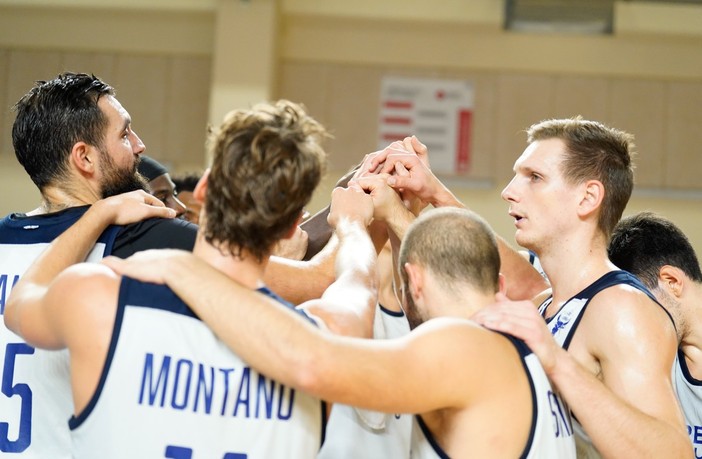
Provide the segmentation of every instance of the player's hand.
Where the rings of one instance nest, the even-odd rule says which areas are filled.
[[[523,340],[539,359],[547,375],[554,370],[559,353],[564,350],[557,343],[549,331],[543,318],[539,313],[533,302],[527,300],[519,301],[510,301],[502,294],[498,294],[496,303],[480,310],[470,318],[476,322],[490,329],[506,333]]]
[[[166,218],[174,218],[176,214],[175,210],[168,208],[157,198],[142,190],[138,190],[130,192],[116,195],[98,201],[90,207],[93,212],[99,212],[108,224],[124,225],[155,217]]]
[[[373,202],[370,196],[363,191],[359,186],[352,181],[346,189],[342,188],[335,188],[332,192],[332,197],[330,211],[328,218],[328,223],[335,228],[342,219],[357,221],[362,224],[364,228],[368,226],[373,217]]]
[[[397,141],[392,143],[382,151],[377,152],[367,159],[369,163],[366,167],[370,173],[391,173],[394,169],[393,165],[387,163],[388,156],[392,154],[415,154],[424,166],[430,169],[428,150],[426,146],[420,142],[416,136],[405,137],[402,141]]]
[[[372,200],[374,208],[373,218],[377,220],[386,222],[394,218],[398,212],[406,211],[405,207],[399,194],[386,183],[390,176],[387,174],[380,174],[378,175],[370,175],[360,178],[355,181],[359,187],[369,194]]]
[[[141,281],[162,284],[167,284],[172,269],[180,263],[186,265],[196,257],[190,252],[182,250],[170,249],[153,249],[139,252],[125,259],[121,259],[113,256],[103,258],[102,263],[109,267],[118,274],[134,278]]]

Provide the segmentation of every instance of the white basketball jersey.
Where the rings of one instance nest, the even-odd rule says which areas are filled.
[[[503,335],[511,341],[519,353],[531,388],[533,406],[531,431],[530,436],[520,457],[527,459],[572,459],[576,458],[572,424],[569,411],[564,402],[552,387],[538,359],[522,341],[507,335]],[[411,455],[411,459],[424,459],[445,458],[449,457],[436,441],[420,416],[415,416],[413,425]]]
[[[345,405],[334,404],[327,425],[324,443],[317,457],[321,459],[347,459],[366,458],[370,459],[399,458],[408,458],[409,454],[412,425],[412,416],[407,414],[389,414],[360,409]],[[409,325],[404,313],[391,311],[378,304],[376,308],[374,327],[374,339],[384,339],[397,338],[409,334]]]
[[[687,365],[683,352],[679,348],[676,358],[672,374],[672,379],[675,391],[685,418],[688,434],[695,450],[695,457],[702,457],[702,382],[692,376]]]
[[[620,284],[630,285],[640,290],[646,294],[658,305],[656,299],[637,277],[630,273],[622,270],[609,272],[562,305],[556,314],[546,320],[547,325],[555,339],[563,348],[567,350],[572,340],[578,325],[584,314],[587,306],[593,297],[599,292],[609,287]],[[601,457],[575,416],[573,416],[573,422],[576,439],[578,457],[588,459]],[[545,317],[547,308],[552,303],[552,297],[548,297],[539,308],[541,315]]]
[[[47,351],[33,348],[5,327],[4,322],[0,316],[0,457],[15,459],[55,459],[70,458],[70,436],[67,421],[73,411],[73,405],[69,374],[68,351]],[[52,241],[81,217],[88,206],[55,213],[29,217],[12,214],[0,220],[0,315],[4,315],[4,308],[12,288],[27,269]],[[117,231],[117,227],[112,227],[104,233],[88,257],[88,261],[97,261],[110,251]]]
[[[75,458],[125,459],[129,458],[220,459],[240,459],[313,458],[321,446],[325,411],[322,402],[259,374],[226,347],[167,286],[148,284],[124,277],[121,284],[115,325],[108,354],[98,387],[83,412],[71,420]],[[261,291],[274,296],[266,289]]]

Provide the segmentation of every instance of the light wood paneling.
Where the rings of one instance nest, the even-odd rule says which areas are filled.
[[[525,130],[534,123],[553,117],[554,77],[534,75],[504,74],[498,77],[496,117],[496,150],[497,164],[496,177],[499,183],[506,185],[513,175],[512,169],[515,161],[526,147],[526,137]]]
[[[169,63],[166,56],[153,56],[119,55],[117,61],[115,76],[113,84],[117,91],[117,98],[129,113],[132,119],[132,125],[137,134],[141,137],[146,146],[146,154],[158,159],[168,158],[165,139],[165,121],[167,90],[169,78]]]
[[[8,91],[8,79],[10,74],[9,57],[9,52],[5,50],[0,49],[0,137],[0,158],[15,156],[12,154],[11,131],[12,121],[14,117],[11,107],[14,102],[10,101]]]
[[[650,187],[660,187],[663,183],[665,172],[664,166],[666,95],[666,84],[656,81],[625,79],[615,79],[610,84],[611,91],[609,124],[614,127],[629,132],[635,136],[636,152],[634,162],[636,166],[635,175],[635,182],[637,186]]]
[[[210,58],[177,56],[171,58],[169,74],[167,79],[166,108],[164,115],[164,149],[161,153],[163,158],[176,163],[184,163],[205,165],[205,144],[207,128],[208,112],[209,88],[211,76]]]
[[[686,83],[677,82],[669,84],[667,106],[665,111],[667,140],[665,144],[665,149],[662,153],[665,159],[665,175],[664,186],[671,188],[702,188],[700,173],[702,169],[702,127],[702,116],[701,112],[702,102],[702,83]]]
[[[8,61],[9,73],[7,77],[6,89],[7,101],[10,106],[14,105],[18,100],[32,88],[36,80],[48,80],[54,78],[60,71],[61,56],[55,52],[27,51],[13,50],[8,53]],[[11,136],[3,137],[3,141],[2,150],[6,152],[13,152]],[[10,123],[2,128],[7,132],[11,132],[11,124],[16,116],[12,112],[7,123]]]
[[[329,116],[328,112],[329,106],[333,104],[329,97],[329,66],[322,63],[286,63],[281,63],[276,94],[276,98],[281,98],[304,104],[308,113],[321,123],[328,127]]]
[[[62,71],[69,71],[77,73],[85,73],[92,74],[111,85],[113,84],[115,78],[116,60],[116,53],[93,53],[67,52],[62,54]]]
[[[329,149],[330,153],[329,169],[345,170],[360,162],[365,154],[376,150],[376,141],[378,134],[378,112],[380,88],[381,70],[367,67],[335,66],[330,69],[329,76],[329,103],[328,107],[329,121],[327,126],[335,137]]]
[[[609,89],[608,80],[604,78],[589,78],[573,76],[560,76],[555,79],[555,95],[553,117],[558,118],[570,118],[580,114],[583,118],[605,122],[608,114],[608,107]]]

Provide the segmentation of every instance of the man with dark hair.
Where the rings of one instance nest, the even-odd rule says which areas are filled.
[[[639,277],[675,320],[679,344],[673,375],[674,387],[686,421],[688,434],[695,450],[695,457],[702,455],[702,357],[702,326],[699,322],[702,315],[702,273],[696,253],[685,234],[672,222],[661,216],[648,212],[642,212],[622,219],[615,228],[608,249],[609,258],[615,265]]]
[[[41,192],[42,202],[38,208],[26,213],[13,213],[0,220],[0,314],[4,314],[5,305],[11,290],[31,263],[51,241],[72,225],[98,200],[123,192],[143,188],[146,182],[137,171],[139,160],[146,147],[132,128],[129,114],[115,97],[113,88],[93,75],[66,72],[49,81],[38,81],[32,89],[17,102],[12,136],[17,158]],[[68,362],[66,354],[33,349],[0,324],[0,380],[9,387],[0,396],[0,452],[14,454],[22,458],[68,457],[69,434],[65,421],[72,411],[68,383]],[[197,226],[180,219],[149,218],[136,223],[110,228],[101,236],[99,232],[89,241],[100,239],[90,259],[97,260],[106,255],[125,257],[142,250],[153,248],[176,248],[191,250],[195,242]],[[333,279],[333,246],[310,263],[296,264],[282,260],[271,261],[266,280],[288,299],[296,303],[319,296]]]
[[[180,200],[176,186],[165,166],[156,160],[148,156],[142,154],[141,159],[138,165],[138,172],[147,180],[147,190],[158,199],[166,206],[176,211],[176,217],[183,217],[187,210],[183,202]]]
[[[37,346],[55,349],[67,348],[71,358],[71,377],[75,415],[71,421],[74,458],[177,457],[314,457],[323,439],[324,404],[258,373],[226,348],[171,289],[118,276],[99,264],[79,264],[60,271],[76,259],[74,251],[88,249],[83,225],[76,225],[57,239],[17,284],[6,307],[6,325]],[[293,311],[291,307],[264,286],[263,276],[274,242],[291,234],[321,177],[325,156],[320,144],[325,132],[323,127],[292,102],[280,101],[230,113],[212,137],[213,165],[196,186],[195,196],[206,203],[193,256],[218,272],[273,300],[278,308]],[[337,190],[333,196],[330,220],[340,241],[337,269],[340,277],[325,294],[340,297],[345,310],[331,313],[324,304],[313,303],[294,313],[306,320],[324,320],[329,329],[353,329],[366,336],[371,328],[374,297],[371,268],[376,254],[365,229],[372,215],[372,199],[359,190]],[[228,297],[229,303],[238,303],[237,297]]]
[[[670,317],[637,278],[617,268],[607,257],[607,247],[610,236],[628,201],[633,187],[632,136],[597,122],[577,118],[542,121],[528,129],[528,146],[514,164],[515,176],[502,193],[515,222],[517,243],[537,254],[553,289],[538,300],[540,314],[529,304],[507,304],[481,311],[475,318],[484,325],[523,338],[539,357],[547,373],[566,401],[573,414],[580,456],[588,457],[689,457],[692,451],[686,438],[682,415],[674,397],[670,375],[677,347],[674,325]]]
[[[137,172],[137,164],[145,146],[132,128],[130,116],[114,96],[113,88],[93,75],[64,73],[49,81],[40,81],[15,104],[16,116],[11,133],[17,158],[41,192],[42,202],[38,208],[25,214],[13,213],[0,220],[0,315],[4,313],[4,308],[13,286],[31,263],[51,241],[76,222],[97,201],[127,191],[144,189],[145,181]],[[0,397],[0,452],[22,458],[70,457],[70,442],[66,421],[71,411],[70,389],[67,374],[68,361],[65,354],[35,350],[0,323],[0,379],[5,389]],[[100,239],[88,257],[95,262],[105,255],[127,256],[145,248],[170,247],[188,249],[194,243],[194,229],[185,222],[161,218],[153,218],[127,225],[139,219],[125,220],[117,213],[104,222],[126,225],[110,227],[103,235],[98,232],[92,240]],[[156,210],[155,201],[143,192],[131,197]],[[163,209],[151,216],[173,216],[170,210]]]
[[[194,199],[193,192],[202,174],[190,173],[188,174],[173,176],[172,180],[176,190],[178,198],[186,207],[185,212],[181,218],[198,225],[201,208],[202,207],[201,203]]]

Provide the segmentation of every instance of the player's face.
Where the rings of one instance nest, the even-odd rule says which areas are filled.
[[[111,96],[101,97],[98,104],[107,118],[108,122],[102,146],[99,148],[100,154],[100,162],[99,169],[101,173],[100,179],[103,198],[117,194],[138,189],[145,189],[146,181],[137,171],[137,165],[139,161],[139,156],[145,149],[143,142],[131,128],[131,120],[129,115],[117,100]]]
[[[577,207],[577,196],[572,185],[565,182],[561,170],[561,164],[564,158],[565,144],[561,139],[548,139],[532,142],[516,161],[514,167],[515,176],[502,192],[502,198],[509,203],[509,215],[514,218],[516,230],[515,239],[519,245],[538,252],[557,238],[566,237],[567,225],[573,221]]]
[[[148,182],[151,194],[163,202],[165,206],[175,210],[177,217],[182,217],[186,210],[186,207],[176,194],[175,186],[168,173],[159,176]]]
[[[189,221],[195,224],[198,224],[202,205],[200,201],[196,200],[192,192],[188,191],[178,191],[178,197],[182,203],[186,206],[186,210],[183,216],[184,219]]]

